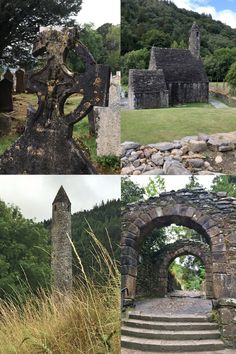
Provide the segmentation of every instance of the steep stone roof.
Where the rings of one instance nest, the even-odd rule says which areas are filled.
[[[151,54],[149,68],[151,70],[163,69],[165,77],[167,83],[172,82],[209,82],[201,59],[194,57],[188,49],[163,48],[159,48],[153,47],[151,50]]]
[[[61,186],[53,202],[53,204],[60,202],[63,202],[69,204],[67,205],[71,205],[71,203],[68,196],[63,187],[64,186]]]
[[[167,90],[163,70],[152,70],[132,69],[130,70],[129,71],[129,85],[131,85],[136,93],[139,93],[158,92],[162,90]]]

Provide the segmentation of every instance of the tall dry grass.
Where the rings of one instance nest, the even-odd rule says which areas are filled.
[[[87,232],[93,243],[93,250],[95,258],[99,264],[100,272],[99,276],[104,275],[105,285],[96,285],[85,273],[78,253],[74,250],[79,261],[81,269],[81,277],[77,281],[75,288],[71,293],[64,294],[60,294],[55,291],[48,295],[42,291],[38,296],[32,295],[25,303],[23,307],[10,302],[4,302],[0,304],[0,354],[14,353],[21,354],[35,354],[39,353],[56,354],[74,354],[78,353],[83,354],[116,354],[120,353],[120,280],[119,271],[115,262],[109,255],[108,251],[102,246],[96,238],[91,229]]]

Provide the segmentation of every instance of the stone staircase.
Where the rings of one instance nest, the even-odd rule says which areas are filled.
[[[165,315],[155,316],[150,314],[146,314],[135,312],[129,314],[128,319],[123,320],[121,342],[122,349],[121,354],[142,353],[142,352],[149,353],[184,353],[197,352],[211,354],[224,353],[225,346],[223,342],[220,338],[220,333],[217,324],[209,321],[208,317],[205,315]]]

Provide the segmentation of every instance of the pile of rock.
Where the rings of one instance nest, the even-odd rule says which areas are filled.
[[[197,136],[187,136],[180,140],[171,142],[164,142],[155,144],[143,145],[133,142],[125,142],[121,144],[122,148],[121,165],[122,169],[120,174],[127,175],[170,175],[174,174],[178,175],[183,174],[212,174],[221,172],[224,173],[224,169],[223,165],[226,159],[226,153],[231,152],[236,157],[236,132],[230,133],[215,134],[211,135],[201,134]],[[234,166],[236,171],[236,158]]]

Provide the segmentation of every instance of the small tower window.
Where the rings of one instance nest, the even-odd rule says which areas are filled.
[[[54,211],[58,210],[57,209],[56,205],[54,205]]]
[[[196,32],[196,36],[199,37],[199,32]]]

